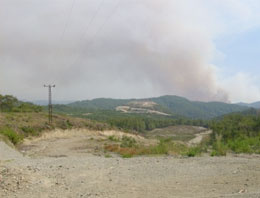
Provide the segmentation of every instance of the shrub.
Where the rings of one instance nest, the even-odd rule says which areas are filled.
[[[18,134],[13,130],[9,128],[3,128],[5,129],[0,129],[0,134],[4,135],[4,136],[8,137],[9,140],[14,144],[16,144],[20,142],[23,138],[24,137]]]
[[[120,155],[124,158],[132,158],[134,156],[132,154],[128,153]]]
[[[246,137],[242,138],[242,137],[237,139],[228,141],[228,143],[227,144],[230,149],[236,153],[259,153],[260,151],[260,137],[249,137],[251,138]]]
[[[67,126],[67,128],[71,129],[73,126],[73,124],[69,121],[71,120],[66,120]]]
[[[211,156],[226,156],[228,148],[223,142],[218,142],[217,140],[217,142],[213,144],[213,150],[211,154]]]
[[[159,144],[150,148],[152,149],[150,150],[151,154],[168,154],[169,148],[170,147],[166,144],[169,143],[168,140],[165,140],[161,139]]]
[[[62,120],[59,124],[58,122],[58,127],[60,127],[60,128],[65,130],[66,129],[70,129],[74,126],[73,125],[70,121],[71,120]]]
[[[113,135],[111,136],[110,136],[107,138],[111,141],[118,142],[121,141]]]
[[[105,158],[111,158],[112,156],[111,155],[107,153],[106,155],[105,153]]]
[[[27,136],[32,135],[33,136],[37,136],[38,134],[38,132],[36,131],[37,130],[29,126],[23,126],[25,127],[21,127],[21,129],[26,135]]]
[[[122,138],[122,142],[120,146],[124,148],[129,148],[136,147],[136,140],[135,139],[131,137],[123,136]]]
[[[194,157],[201,154],[202,152],[202,148],[199,146],[194,146],[196,147],[192,147],[188,148],[188,151],[184,154],[189,157]]]

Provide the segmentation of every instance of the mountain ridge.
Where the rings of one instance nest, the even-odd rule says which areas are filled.
[[[178,115],[193,119],[210,119],[226,114],[234,112],[240,112],[248,109],[249,107],[236,104],[232,104],[221,102],[217,102],[215,101],[211,102],[191,101],[186,98],[174,95],[166,95],[164,96],[157,97],[138,99],[121,99],[103,98],[99,98],[91,100],[84,100],[71,103],[65,106],[72,108],[77,108],[83,110],[107,110],[116,111],[116,108],[120,106],[127,106],[131,107],[131,104],[138,103],[139,105],[143,103],[152,102],[157,104],[151,107],[143,107],[150,110],[155,110],[160,112],[174,115]]]
[[[236,103],[237,105],[244,106],[252,108],[260,109],[260,101],[251,103],[247,103],[239,102],[241,103]]]

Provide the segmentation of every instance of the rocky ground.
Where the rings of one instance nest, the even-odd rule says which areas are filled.
[[[192,158],[178,158],[169,156],[153,157],[136,157],[128,159],[124,159],[115,155],[111,157],[107,158],[103,155],[100,142],[106,141],[108,135],[114,134],[114,132],[67,131],[67,132],[56,131],[40,138],[25,141],[19,148],[19,152],[8,146],[4,143],[0,141],[0,197],[17,197],[21,198],[44,197],[55,197],[59,198],[68,197],[74,198],[75,197],[130,198],[199,197],[247,197],[260,198],[260,156],[254,155],[244,155],[236,156],[232,155],[225,157],[211,157],[207,156]],[[140,137],[136,137],[141,141],[145,141]]]

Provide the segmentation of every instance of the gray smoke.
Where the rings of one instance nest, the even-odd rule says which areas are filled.
[[[45,97],[45,93],[42,85],[46,83],[54,83],[58,86],[55,92],[57,99],[82,99],[100,97],[115,97],[119,98],[136,97],[147,97],[168,94],[180,95],[195,100],[202,100],[207,101],[212,100],[227,101],[229,96],[218,86],[215,69],[210,63],[215,52],[215,48],[212,39],[211,27],[207,29],[211,21],[202,24],[201,20],[206,14],[200,14],[193,10],[194,1],[164,0],[160,1],[156,0],[106,0],[101,4],[102,0],[76,0],[70,17],[70,11],[72,4],[72,0],[0,0],[0,26],[1,30],[0,39],[0,92],[15,94],[21,98],[38,99]],[[92,23],[90,22],[100,5],[100,9]],[[63,37],[63,29],[68,24]]]

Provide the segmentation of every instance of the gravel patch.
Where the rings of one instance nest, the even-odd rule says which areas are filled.
[[[85,134],[85,140],[82,135],[65,138],[46,139],[30,143],[35,146],[29,147],[24,151],[25,157],[15,150],[0,142],[0,197],[11,198],[11,197],[28,198],[34,197],[45,198],[49,197],[62,198],[66,197],[103,198],[148,198],[197,197],[201,198],[206,197],[233,197],[260,198],[260,157],[257,155],[240,155],[236,156],[232,155],[225,157],[211,157],[207,156],[192,158],[178,158],[170,156],[152,157],[137,157],[128,159],[124,159],[117,156],[106,158],[102,155],[97,157],[93,151],[88,149],[85,153],[86,145],[91,143],[89,139],[90,134]],[[79,149],[73,149],[77,145]],[[27,156],[33,154],[32,157]]]

